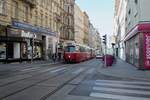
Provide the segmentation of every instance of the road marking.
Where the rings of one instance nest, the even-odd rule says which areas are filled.
[[[66,67],[62,68],[51,71],[53,73],[63,70],[67,69],[65,68]]]
[[[92,68],[88,70],[87,73],[88,74],[92,74],[95,70],[95,68]]]
[[[75,71],[71,73],[75,74],[78,74],[84,70],[84,68],[81,68]]]
[[[150,82],[146,82],[136,81],[120,81],[108,80],[96,80],[96,82],[103,82],[116,83],[121,83],[134,84],[139,84],[140,85],[141,84],[150,85]]]
[[[95,82],[95,85],[101,86],[100,85],[106,86],[110,86],[124,88],[133,88],[137,89],[135,88],[142,89],[150,89],[150,86],[142,86],[132,85],[128,84],[130,85],[124,84],[119,83],[121,84],[118,83],[105,83]]]
[[[45,72],[57,69],[58,68],[60,67],[53,67],[51,68],[45,69],[39,72]]]
[[[140,90],[131,90],[127,89],[129,90],[125,89],[118,89],[114,88],[102,87],[93,87],[93,90],[102,91],[112,92],[125,93],[129,93],[133,94],[131,93],[137,94],[150,95],[150,92],[146,91],[142,90],[144,91]]]
[[[33,68],[29,68],[21,70],[22,71],[26,71],[38,69],[41,67],[35,67]]]
[[[110,99],[126,100],[150,100],[150,98],[138,97],[124,96],[120,95],[116,95],[103,93],[98,93],[94,92],[90,94],[90,97],[105,98]]]

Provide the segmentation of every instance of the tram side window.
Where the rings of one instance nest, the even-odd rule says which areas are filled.
[[[85,52],[85,51],[84,47],[80,46],[80,52]]]
[[[65,51],[68,52],[75,52],[75,47],[73,46],[69,46],[67,47],[66,47]]]

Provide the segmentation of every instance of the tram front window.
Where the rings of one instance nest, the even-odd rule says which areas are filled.
[[[75,52],[75,47],[73,46],[69,46],[67,47],[66,47],[65,51],[68,52]]]

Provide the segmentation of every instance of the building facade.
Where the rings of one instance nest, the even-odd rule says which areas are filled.
[[[52,54],[53,53],[57,53],[58,51],[58,45],[61,41],[62,40],[73,39],[74,27],[73,17],[74,9],[73,5],[75,0],[24,0],[1,0],[0,3],[0,61],[7,61],[5,62],[14,61],[22,61],[26,60],[43,59],[50,59]],[[65,34],[69,34],[69,38],[68,35]]]
[[[128,62],[136,66],[140,69],[150,69],[150,65],[149,48],[149,41],[150,21],[149,7],[150,1],[148,0],[136,0],[130,1],[128,0],[127,4],[126,21],[126,35],[124,41],[125,39],[126,46],[126,50],[127,62]]]
[[[118,55],[119,56],[124,59],[129,63],[135,65],[137,68],[142,69],[150,69],[150,56],[149,58],[150,51],[149,53],[150,36],[149,31],[150,33],[150,19],[149,8],[150,1],[148,0],[119,0],[121,1],[116,0],[116,5],[115,17],[114,34],[115,34],[117,38],[116,41],[117,42],[116,45],[117,51],[120,52]],[[122,52],[122,54],[120,54],[120,53]],[[125,58],[124,56],[125,54]]]
[[[89,22],[89,31],[88,40],[88,44],[91,48],[95,48],[95,41],[96,39],[95,38],[96,30],[91,22]]]
[[[88,39],[89,37],[88,42],[88,46],[92,48],[96,51],[96,54],[102,54],[103,53],[102,50],[102,46],[101,42],[100,33],[99,33],[97,29],[96,31],[96,29],[90,21],[89,23],[89,32]]]
[[[126,9],[126,0],[116,0],[115,3],[115,9],[114,22],[115,20],[114,25],[115,23],[114,28],[114,36],[116,36],[116,41],[115,50],[116,56],[123,60],[124,60],[126,59],[125,54],[125,45],[124,41],[125,33],[125,23]]]
[[[83,40],[84,38],[84,29],[83,31],[84,25],[83,12],[82,11],[76,3],[74,6],[74,22],[75,26],[74,24],[75,34],[75,42],[79,44],[84,44]]]
[[[85,12],[83,12],[84,24],[84,40],[83,40],[85,45],[88,45],[88,41],[89,37],[88,38],[89,32],[89,17],[87,13]]]
[[[59,0],[64,2],[63,6],[64,8],[64,12],[62,13],[63,19],[63,25],[61,27],[62,34],[60,34],[60,42],[65,44],[66,41],[74,41],[75,37],[74,30],[74,10],[75,0]]]

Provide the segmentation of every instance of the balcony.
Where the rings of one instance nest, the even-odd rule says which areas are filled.
[[[35,7],[37,3],[36,4],[36,0],[22,0],[27,3],[33,8]]]

